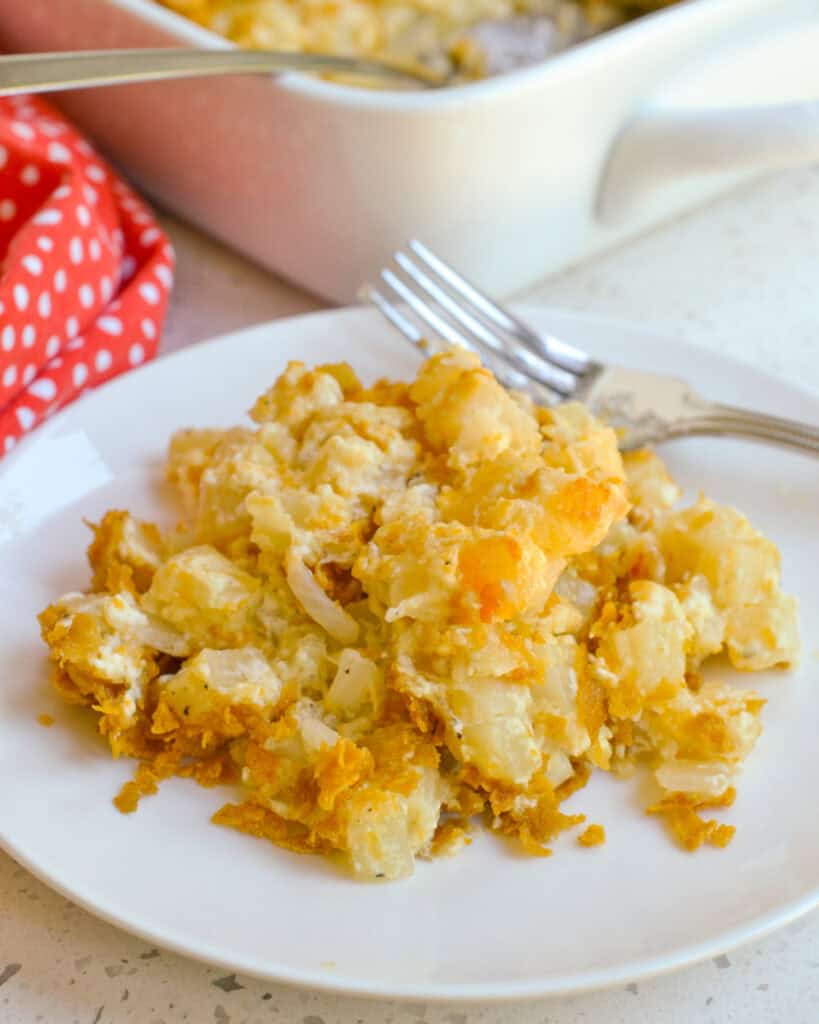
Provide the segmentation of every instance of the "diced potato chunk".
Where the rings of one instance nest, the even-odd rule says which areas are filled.
[[[705,658],[718,652],[722,649],[725,633],[725,616],[716,606],[706,578],[698,575],[692,577],[685,582],[676,586],[674,590],[680,602],[684,614],[692,630],[688,652],[690,661],[695,668]]]
[[[249,705],[264,709],[274,708],[281,695],[281,683],[262,653],[253,646],[228,651],[206,649],[187,661],[177,673],[163,679],[163,694],[168,705],[188,724],[193,724],[204,716],[221,711],[227,705]]]
[[[223,646],[227,643],[239,641],[248,628],[249,618],[259,596],[259,582],[209,545],[186,549],[166,561],[156,573],[150,589],[143,599],[144,607],[160,616],[203,646]]]
[[[623,457],[623,461],[631,502],[640,509],[651,514],[670,509],[681,496],[681,491],[669,474],[663,462],[654,452],[645,449],[627,453]]]
[[[523,452],[538,450],[540,438],[537,423],[531,415],[502,388],[489,372],[482,368],[476,355],[458,348],[433,357],[422,368],[410,391],[411,398],[418,403],[418,416],[423,423],[430,445],[448,451],[448,458],[453,465],[465,466],[490,459],[509,449]]]
[[[285,371],[268,391],[257,400],[250,414],[256,423],[263,424],[269,421],[276,421],[286,426],[295,433],[303,431],[312,416],[318,411],[343,401],[342,389],[334,375],[319,368],[314,370],[309,369],[302,363],[294,361],[289,363]]]
[[[742,514],[731,508],[716,505],[707,500],[701,500],[697,505],[668,517],[662,532],[662,544],[668,563],[669,580],[673,582],[698,573],[706,578],[719,608],[761,602],[776,591],[779,581],[779,554],[775,545],[756,531]]]
[[[233,430],[196,429],[191,428],[178,431],[172,436],[169,446],[166,467],[166,478],[178,490],[187,516],[193,519],[199,506],[199,487],[202,474],[211,463],[218,448],[225,442],[233,441],[237,443],[251,439],[251,432],[240,427]]]
[[[587,473],[597,480],[623,480],[624,471],[615,431],[596,418],[585,406],[577,402],[567,402],[545,410],[539,410],[542,418],[542,431],[549,443],[543,454],[549,465],[558,466],[572,473]]]
[[[531,695],[527,687],[510,683],[476,679],[450,693],[449,702],[454,718],[449,742],[459,757],[466,762],[475,764],[487,777],[507,782],[521,784],[526,782],[541,764],[541,755],[535,740],[530,714]]]
[[[738,690],[707,681],[697,693],[682,688],[673,700],[661,709],[648,711],[643,718],[640,726],[647,730],[664,761],[675,759],[708,764],[718,761],[728,766],[738,765],[750,752],[761,730],[759,714],[764,702],[752,692]]]
[[[89,562],[94,572],[91,585],[97,590],[106,590],[113,593],[126,589],[141,593],[148,589],[154,574],[166,553],[164,544],[158,528],[154,524],[140,522],[124,511],[110,510],[98,525],[92,527],[95,536],[88,550]]]
[[[639,711],[644,699],[665,684],[675,688],[683,684],[686,668],[686,644],[690,630],[679,602],[671,589],[650,581],[636,581],[629,586],[633,624],[623,625],[615,623],[604,630],[597,653],[604,661],[614,679],[610,684],[613,707],[628,718]]]
[[[799,642],[797,601],[793,597],[779,593],[757,604],[732,607],[728,614],[726,633],[726,644],[731,662],[735,667],[745,670],[762,670],[777,666],[792,666],[798,659]]]
[[[378,878],[395,879],[411,875],[413,871],[413,853],[409,835],[409,813],[406,799],[399,794],[378,790],[363,790],[350,804],[346,837],[349,859],[355,874],[363,878]]]

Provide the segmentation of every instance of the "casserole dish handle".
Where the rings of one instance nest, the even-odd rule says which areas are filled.
[[[783,169],[819,160],[819,63],[815,57],[819,46],[819,25],[815,5],[801,3],[788,8],[797,17],[785,20],[780,9],[775,21],[762,19],[737,40],[735,36],[664,86],[620,130],[608,152],[597,196],[597,216],[602,223],[617,225],[641,212],[641,206],[658,198],[656,193],[691,180],[723,175],[749,175]]]
[[[607,224],[615,224],[634,215],[649,195],[683,178],[716,173],[761,173],[784,169],[819,160],[819,100],[779,105],[699,110],[693,109],[657,109],[645,113],[627,125],[616,139],[608,157],[598,195],[597,212],[599,220]]]

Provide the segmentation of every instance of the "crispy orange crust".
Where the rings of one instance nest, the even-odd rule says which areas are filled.
[[[586,847],[592,847],[604,844],[606,840],[606,835],[604,827],[598,824],[591,824],[579,835],[577,840],[580,845]]]
[[[153,575],[152,567],[143,560],[128,556],[125,532],[127,523],[131,520],[129,512],[120,510],[109,510],[99,524],[87,523],[94,535],[87,551],[88,561],[93,573],[91,586],[95,591],[143,593],[149,588]],[[154,524],[133,521],[135,530],[144,546],[161,554],[165,549],[160,532]]]
[[[479,794],[484,794],[492,813],[491,828],[498,833],[518,840],[526,852],[538,856],[550,856],[552,851],[545,845],[562,832],[584,821],[584,815],[568,815],[561,812],[558,805],[574,791],[569,785],[555,792],[542,771],[531,780],[527,790],[527,796],[536,795],[535,805],[520,812],[516,811],[516,803],[521,794],[519,788],[487,781],[474,767],[468,766],[461,773],[461,782]],[[585,779],[581,779],[577,788],[585,784]]]
[[[350,789],[363,779],[371,775],[374,765],[373,758],[369,751],[357,747],[352,741],[342,738],[332,747],[324,745],[319,752],[314,769],[314,776],[318,787],[317,804],[323,811],[330,811],[334,809],[338,796],[344,791]]]
[[[158,755],[151,764],[143,763],[138,766],[133,780],[125,784],[113,801],[116,807],[124,814],[133,813],[137,808],[139,801],[143,796],[155,794],[161,781],[176,774],[179,766],[179,756],[174,752]]]
[[[278,846],[299,853],[328,853],[333,849],[332,845],[300,823],[287,820],[270,810],[252,802],[245,802],[241,804],[227,804],[214,814],[211,820],[216,824],[232,828],[254,837],[266,839]]]
[[[521,557],[521,546],[512,536],[497,536],[485,538],[462,547],[459,558],[459,570],[465,587],[478,597],[481,622],[509,619],[518,610],[509,598],[508,587],[513,584]]]
[[[588,731],[590,737],[596,738],[601,727],[605,724],[608,717],[608,708],[605,690],[598,680],[582,665],[580,656],[578,657],[576,670],[578,679],[577,706],[578,716],[581,723]]]
[[[658,815],[663,818],[670,832],[681,846],[688,851],[695,851],[705,843],[721,848],[726,847],[732,840],[736,831],[734,826],[721,824],[714,820],[706,820],[696,812],[703,809],[731,807],[734,802],[736,793],[734,787],[730,787],[719,797],[701,799],[693,795],[680,793],[671,794],[646,810],[649,815]]]
[[[469,820],[462,818],[457,821],[449,820],[440,823],[436,829],[430,848],[430,856],[434,857],[443,856],[451,856],[459,852],[463,846],[471,844],[472,840],[470,833],[471,826]]]

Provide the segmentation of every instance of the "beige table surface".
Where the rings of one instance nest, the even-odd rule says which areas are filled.
[[[237,977],[160,950],[100,922],[47,889],[0,852],[0,1024],[174,1024],[185,1021],[204,1024],[574,1024],[726,1022],[806,1024],[819,1021],[819,912],[766,939],[675,974],[606,992],[506,1006],[440,1006],[338,998]],[[735,355],[819,390],[819,168],[792,172],[756,184],[604,256],[547,281],[520,298],[638,321],[671,335]],[[186,227],[166,217],[179,257],[178,280],[163,346],[167,352],[235,328],[319,307],[317,301],[274,279]],[[806,813],[815,813],[811,794]]]

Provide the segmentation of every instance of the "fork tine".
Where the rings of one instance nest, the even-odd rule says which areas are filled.
[[[423,294],[419,295],[410,285],[386,267],[380,275],[383,282],[390,288],[409,306],[420,321],[428,326],[438,335],[452,344],[467,348],[479,356],[505,386],[526,391],[539,402],[551,405],[564,396],[535,377],[516,355],[504,350],[498,351],[460,329],[459,325],[438,314]]]
[[[391,271],[385,269],[380,276],[386,287],[408,306],[419,322],[428,326],[452,344],[476,351],[467,338],[440,318],[421,300]],[[425,355],[430,355],[426,336],[394,302],[377,289],[370,286],[362,291],[363,296],[372,302],[393,325],[417,348]],[[557,398],[550,390],[531,378],[511,369],[508,365],[490,355],[483,360],[506,388],[525,392],[536,403],[552,406]]]
[[[361,290],[360,297],[372,303],[411,343],[423,351],[424,341],[424,335],[408,318],[376,288],[366,284]]]
[[[559,367],[574,374],[581,374],[594,365],[594,361],[583,351],[550,335],[542,335],[492,301],[488,296],[468,281],[416,239],[411,239],[408,244],[413,253],[460,297],[466,300],[493,324],[512,335],[537,356],[547,359]]]
[[[391,269],[383,269],[380,274],[381,280],[409,306],[418,318],[435,332],[439,336],[445,339],[452,344],[476,351],[469,339],[446,320],[440,316],[426,303],[403,281]]]
[[[572,396],[577,388],[577,378],[572,374],[555,366],[521,347],[510,349],[503,339],[485,326],[483,322],[475,317],[461,304],[456,301],[421,269],[403,252],[394,253],[394,260],[408,278],[440,307],[457,326],[467,332],[473,348],[478,348],[483,353],[489,348],[502,360],[510,364],[515,370],[532,377],[564,398]]]

